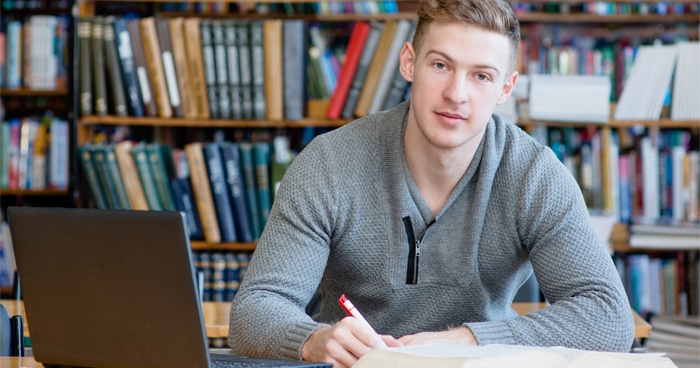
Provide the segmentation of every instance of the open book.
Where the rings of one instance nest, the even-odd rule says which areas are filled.
[[[427,345],[409,346],[396,348],[374,349],[360,359],[353,367],[358,368],[409,368],[430,367],[453,368],[509,368],[513,367],[528,368],[600,367],[631,368],[665,368],[677,367],[674,363],[662,353],[655,354],[621,353],[588,351],[559,347],[538,347],[507,345],[498,344],[482,346],[471,346],[452,344],[431,344]]]

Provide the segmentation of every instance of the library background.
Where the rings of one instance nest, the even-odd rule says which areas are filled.
[[[0,27],[0,212],[13,205],[185,211],[197,267],[204,274],[205,300],[229,301],[233,298],[274,199],[275,188],[294,156],[315,136],[373,112],[390,108],[409,97],[411,87],[398,72],[398,53],[403,42],[413,37],[416,1],[202,1],[2,0]],[[700,360],[682,348],[681,340],[697,346],[700,263],[699,185],[700,175],[700,3],[691,1],[525,1],[510,1],[521,22],[522,41],[516,67],[521,75],[513,97],[497,111],[553,150],[578,181],[592,217],[610,251],[628,293],[632,309],[658,326],[647,343],[664,351],[677,351],[677,362]],[[0,291],[3,298],[11,298],[16,280],[8,225],[3,222],[0,233]],[[665,327],[680,321],[693,326],[695,333],[664,339]]]

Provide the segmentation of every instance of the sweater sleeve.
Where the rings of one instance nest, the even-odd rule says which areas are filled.
[[[229,344],[235,353],[245,355],[301,359],[301,347],[313,332],[324,325],[313,321],[305,312],[305,307],[318,287],[328,259],[334,197],[331,188],[338,188],[332,182],[334,178],[328,174],[327,166],[329,159],[323,155],[324,148],[317,137],[292,163],[281,183],[266,226],[254,253],[241,286],[231,306]]]
[[[539,284],[547,300],[551,305],[536,312],[510,320],[473,323],[464,324],[470,328],[481,345],[494,343],[545,346],[563,346],[587,350],[614,351],[629,351],[633,342],[634,326],[630,307],[621,281],[610,256],[594,230],[581,192],[575,180],[547,148],[542,148],[520,179],[516,224],[521,240],[529,252],[530,261]]]

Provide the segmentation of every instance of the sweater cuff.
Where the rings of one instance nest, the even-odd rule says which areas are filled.
[[[463,325],[469,328],[474,335],[479,345],[500,344],[515,345],[516,341],[510,328],[506,321],[493,321],[487,322],[464,323]]]
[[[282,341],[281,350],[282,354],[285,356],[293,359],[302,360],[302,347],[313,332],[322,327],[331,326],[327,324],[321,324],[316,322],[312,322],[303,321],[305,322],[300,322],[291,327],[286,333],[286,338]]]

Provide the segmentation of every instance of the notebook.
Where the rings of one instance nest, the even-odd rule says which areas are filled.
[[[220,366],[222,362],[234,367],[262,366],[275,367],[332,367],[324,363],[319,364],[289,360],[255,358],[209,353],[189,241],[183,217],[180,212],[79,209],[26,207],[9,207],[8,216],[19,275],[34,359],[46,365],[128,368],[204,368]]]

